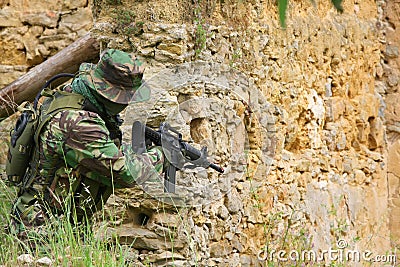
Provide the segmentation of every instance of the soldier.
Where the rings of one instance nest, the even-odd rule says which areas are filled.
[[[159,147],[154,147],[139,156],[131,152],[129,145],[121,146],[121,133],[119,126],[118,114],[132,102],[149,100],[149,91],[142,85],[143,67],[142,62],[121,50],[107,49],[102,54],[97,64],[83,63],[71,83],[60,90],[44,93],[46,98],[40,108],[40,117],[38,129],[35,135],[36,144],[33,157],[12,211],[11,232],[22,234],[32,228],[43,225],[50,214],[59,215],[64,213],[66,199],[70,196],[76,213],[74,221],[81,222],[101,208],[115,188],[135,186],[137,179],[148,179],[150,175],[162,172],[163,154]]]

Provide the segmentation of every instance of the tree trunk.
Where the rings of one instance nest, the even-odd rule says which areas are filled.
[[[81,63],[84,62],[90,62],[99,58],[99,45],[97,40],[91,36],[91,32],[87,34],[42,63],[33,68],[16,80],[2,89],[0,91],[0,119],[9,116],[15,111],[15,107],[22,103],[24,101],[32,101],[45,83],[53,76],[62,72],[73,73],[77,72]],[[60,78],[52,84],[56,86],[66,81]]]

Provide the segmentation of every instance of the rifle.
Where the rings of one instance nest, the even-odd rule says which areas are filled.
[[[139,121],[135,121],[132,126],[132,148],[135,153],[140,154],[146,151],[146,147],[153,144],[157,146],[162,146],[165,157],[167,161],[166,168],[164,175],[164,192],[175,193],[176,171],[182,169],[183,167],[192,168],[198,167],[211,168],[221,173],[225,172],[223,168],[207,160],[207,147],[203,147],[200,151],[182,140],[182,134],[165,122],[161,123],[158,131],[153,130]]]

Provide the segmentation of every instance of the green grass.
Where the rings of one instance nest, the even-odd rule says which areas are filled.
[[[53,262],[52,266],[135,266],[131,262],[137,260],[137,256],[132,254],[131,247],[120,243],[117,237],[113,236],[112,241],[98,237],[88,224],[76,226],[72,224],[68,218],[73,215],[72,200],[66,199],[64,210],[65,217],[50,218],[44,228],[46,235],[40,235],[31,231],[31,242],[37,245],[35,249],[28,247],[26,243],[20,241],[13,235],[6,232],[2,226],[0,230],[0,240],[2,248],[0,250],[0,266],[21,266],[17,259],[20,255],[28,253],[33,256],[35,260],[45,257],[50,258]],[[263,259],[263,266],[321,266],[312,259],[285,261],[276,260],[277,252],[281,251],[297,253],[301,256],[303,251],[310,251],[314,249],[312,237],[304,225],[295,225],[294,219],[296,211],[294,209],[285,213],[272,210],[268,215],[264,215],[264,222],[258,224],[264,242],[257,256]],[[188,210],[180,210],[177,207],[176,211],[179,216],[179,224],[183,231],[180,238],[185,239],[191,259],[195,266],[201,266],[201,260],[196,257],[197,253],[200,248],[186,219]],[[14,187],[9,187],[0,179],[0,222],[4,226],[8,224],[10,217],[9,213],[17,192]],[[344,220],[340,220],[337,209],[334,204],[328,209],[334,223],[331,235],[337,240],[341,239],[348,240],[352,244],[359,241],[360,237],[342,236],[348,227]],[[249,196],[254,204],[252,208],[261,212],[264,204],[259,193],[260,186],[253,182],[252,177],[247,177],[250,182],[250,189]],[[178,229],[166,226],[165,237],[166,241],[174,244],[178,234]],[[330,262],[328,266],[351,266],[351,262]],[[101,214],[103,221],[114,221],[112,211],[109,215]],[[162,212],[171,208],[165,208],[161,202],[158,212]],[[151,266],[151,262],[145,259],[142,263],[146,266]],[[170,252],[175,253],[175,248],[171,247]],[[343,197],[341,195],[336,201],[341,201]],[[396,252],[387,252],[390,256]],[[331,248],[336,249],[333,243]],[[294,256],[289,254],[283,257]]]
[[[14,235],[6,232],[5,227],[8,223],[10,219],[10,210],[16,194],[15,188],[7,186],[3,180],[0,180],[0,219],[3,227],[0,230],[0,241],[2,245],[0,252],[0,265],[11,266],[18,266],[17,257],[23,254],[29,254],[33,256],[35,260],[45,257],[50,258],[55,266],[126,266],[128,259],[128,248],[121,245],[117,242],[110,243],[96,237],[94,233],[89,225],[83,225],[75,226],[65,217],[50,218],[44,226],[43,232],[47,234],[39,234],[35,232],[29,232],[30,239],[30,243],[35,245],[36,248],[29,247],[26,242],[22,242]],[[67,205],[65,213],[70,214],[71,210]]]
[[[52,266],[112,266],[130,266],[139,260],[135,250],[133,246],[135,242],[134,240],[130,245],[123,240],[120,241],[117,235],[105,230],[117,220],[116,212],[112,207],[95,216],[91,223],[76,225],[72,223],[70,218],[74,221],[75,216],[73,206],[73,197],[66,196],[63,203],[63,216],[53,216],[47,219],[46,223],[39,231],[36,227],[35,231],[27,231],[30,240],[20,240],[14,235],[7,232],[5,228],[8,224],[10,220],[10,213],[12,205],[16,197],[16,187],[11,187],[6,184],[4,180],[0,179],[0,219],[2,226],[0,230],[0,240],[2,248],[0,251],[0,266],[22,266],[17,257],[23,254],[28,254],[32,255],[35,261],[42,258],[47,257],[53,261]],[[177,234],[177,228],[166,226],[165,231],[165,242],[173,244],[170,253],[175,254],[174,244]],[[184,216],[177,207],[176,210],[179,216],[180,224],[185,225],[184,229],[191,229],[184,220]],[[159,212],[166,212],[162,202],[160,202]],[[194,243],[189,232],[186,236],[188,238],[187,242]],[[151,263],[141,261],[144,266],[151,266]],[[0,173],[5,171],[0,169]],[[42,233],[38,235],[38,231]],[[192,248],[194,253],[195,248]]]

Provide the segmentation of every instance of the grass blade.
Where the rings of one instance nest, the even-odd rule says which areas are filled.
[[[280,23],[283,28],[286,28],[286,13],[288,2],[288,0],[278,0],[278,7],[279,17]]]
[[[344,10],[342,6],[342,0],[331,0],[331,1],[335,8],[339,13],[343,13]]]

